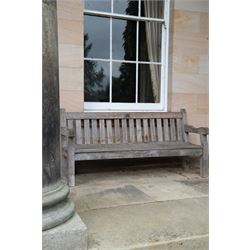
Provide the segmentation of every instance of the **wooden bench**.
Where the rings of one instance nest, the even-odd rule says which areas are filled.
[[[186,124],[186,112],[183,108],[180,112],[101,112],[92,113],[88,112],[82,113],[61,111],[61,129],[63,137],[62,144],[63,154],[63,175],[67,177],[69,186],[75,186],[75,161],[86,160],[121,159],[128,158],[163,157],[185,156],[196,157],[200,157],[200,174],[203,178],[208,176],[208,144],[207,140],[208,132],[208,128],[195,128]],[[195,145],[188,142],[188,133],[197,133],[200,135],[201,145]]]

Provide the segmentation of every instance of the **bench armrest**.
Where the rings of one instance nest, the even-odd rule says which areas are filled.
[[[74,137],[74,133],[73,129],[69,129],[64,127],[61,127],[60,131],[61,135],[62,136],[70,138]]]
[[[208,135],[209,133],[209,129],[206,127],[202,127],[196,128],[192,126],[188,125],[185,125],[184,128],[185,132],[188,133],[194,133],[202,135]]]

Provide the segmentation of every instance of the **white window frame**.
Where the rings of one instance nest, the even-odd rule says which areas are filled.
[[[117,111],[115,112],[124,111],[132,112],[141,111],[167,111],[168,95],[168,68],[169,56],[168,58],[169,50],[169,34],[170,12],[170,0],[164,0],[164,18],[152,18],[137,16],[119,14],[113,13],[113,0],[111,0],[111,12],[105,12],[88,10],[84,10],[83,14],[98,16],[109,17],[111,21],[110,22],[110,59],[88,58],[84,57],[84,61],[87,60],[94,60],[110,62],[110,96],[112,96],[112,77],[111,66],[112,62],[136,63],[136,103],[117,103],[119,102],[112,103],[111,100],[108,102],[83,102],[84,111],[89,112],[93,112]],[[162,35],[161,62],[153,64],[161,64],[161,72],[160,95],[160,103],[138,103],[138,66],[140,62],[138,59],[138,43],[139,21],[154,21],[162,23]],[[112,59],[112,18],[116,18],[128,20],[133,20],[137,21],[137,27],[136,50],[136,61],[116,60]],[[141,0],[138,0],[139,4],[139,13],[140,15]],[[146,62],[144,61],[140,63],[147,64],[151,64],[151,62]]]

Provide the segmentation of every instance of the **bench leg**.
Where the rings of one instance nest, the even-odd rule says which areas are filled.
[[[187,159],[184,157],[182,160],[182,167],[184,171],[190,170],[189,169],[189,167]]]
[[[68,150],[68,185],[71,186],[75,186],[75,159],[74,155],[75,157],[74,149],[73,147],[69,147]]]
[[[204,178],[208,177],[209,173],[209,163],[207,151],[206,153],[205,151],[200,159],[200,176]]]

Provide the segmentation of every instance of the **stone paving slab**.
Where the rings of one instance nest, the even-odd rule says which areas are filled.
[[[196,171],[183,171],[180,169],[164,169],[151,169],[132,171],[122,171],[82,174],[76,176],[76,186],[71,188],[71,192],[70,196],[75,203],[77,212],[88,227],[88,242],[90,250],[120,250],[164,250],[208,250],[208,179],[201,178]]]
[[[88,245],[89,249],[105,249],[109,250],[116,249],[139,249],[138,245],[145,244],[149,247],[158,243],[165,244],[173,244],[173,240],[178,244],[185,239],[192,237],[196,238],[202,236],[206,237],[208,233],[208,198],[193,198],[188,199],[158,202],[144,204],[114,207],[114,208],[97,209],[79,212],[80,216],[86,224],[88,229]],[[206,249],[206,242],[197,240],[191,242],[193,249]],[[195,248],[200,244],[204,244],[203,248]],[[150,249],[157,249],[151,247]]]
[[[162,201],[180,199],[199,197],[207,197],[208,193],[208,180],[200,178],[191,178],[162,169],[164,170],[128,171],[125,173],[116,172],[110,173],[101,173],[87,174],[94,181],[84,183],[71,188],[71,192],[70,196],[75,203],[78,211],[83,211],[91,209],[104,208],[124,205],[139,204],[157,201]],[[77,179],[79,183],[86,179],[86,175],[79,175]]]

